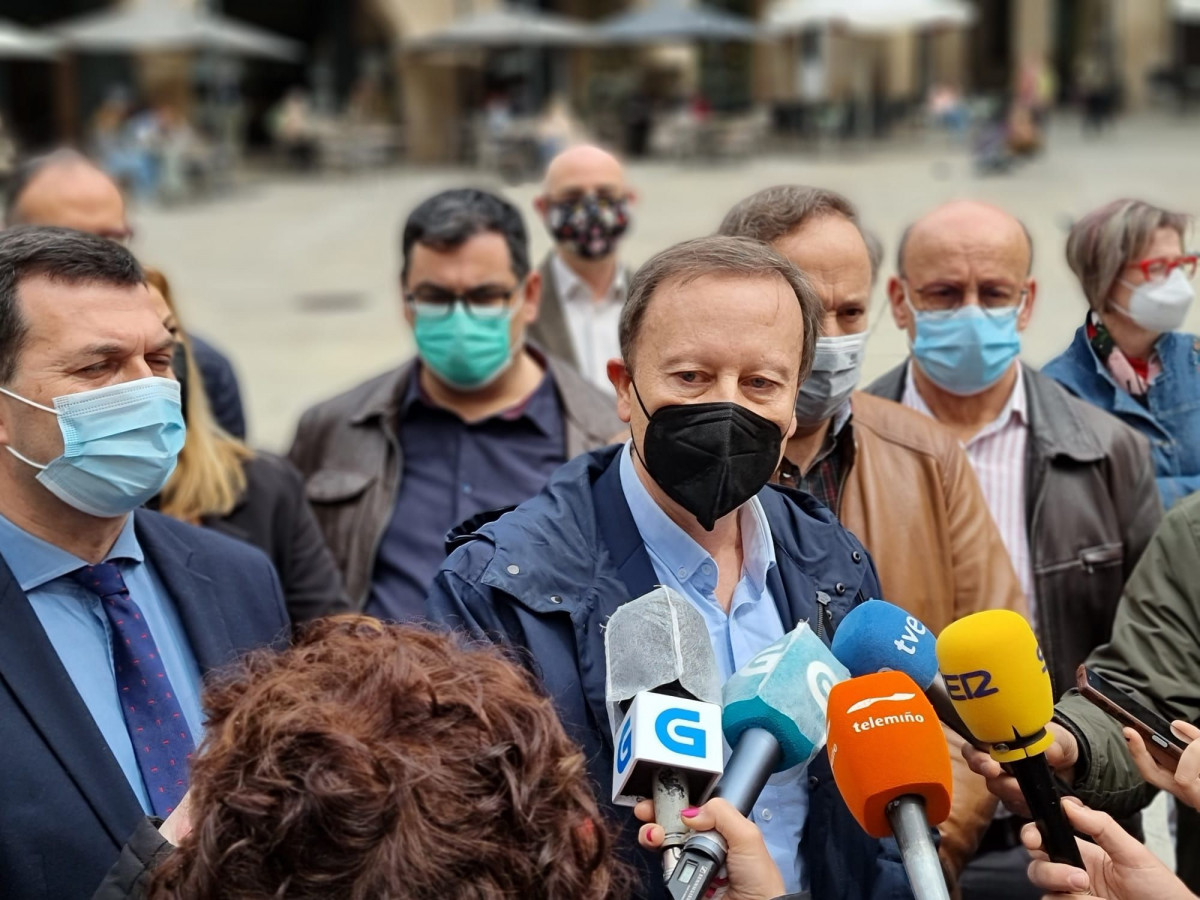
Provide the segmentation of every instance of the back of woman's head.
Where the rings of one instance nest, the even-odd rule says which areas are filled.
[[[347,616],[317,621],[287,652],[254,654],[206,691],[207,731],[191,773],[193,829],[158,872],[153,897],[180,900],[275,898],[291,900],[487,900],[491,898],[606,898],[616,896],[608,839],[588,786],[582,754],[565,735],[550,701],[536,692],[528,675],[490,648],[465,648],[455,638],[411,627],[385,626],[365,617]]]

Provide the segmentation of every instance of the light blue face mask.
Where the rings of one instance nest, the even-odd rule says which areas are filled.
[[[1017,321],[1023,302],[1015,307],[992,311],[973,305],[963,306],[951,311],[921,311],[914,308],[905,296],[915,321],[916,336],[911,345],[912,352],[924,372],[938,386],[950,393],[962,396],[971,396],[982,392],[1000,380],[1020,351]]]
[[[53,408],[38,404],[1,387],[0,393],[57,416],[64,441],[63,454],[45,465],[28,459],[10,445],[6,448],[18,459],[39,470],[36,479],[62,501],[86,514],[108,518],[127,514],[158,494],[173,472],[186,436],[178,383],[168,378],[150,377],[55,398]]]

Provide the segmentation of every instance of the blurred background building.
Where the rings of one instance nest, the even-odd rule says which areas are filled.
[[[1187,103],[1200,88],[1200,0],[704,0],[308,0],[0,0],[0,19],[56,42],[46,53],[15,53],[0,39],[0,112],[9,141],[25,149],[92,138],[109,107],[169,109],[210,136],[217,130],[250,155],[275,143],[280,125],[309,133],[316,161],[337,164],[352,134],[368,158],[526,167],[577,129],[635,154],[738,154],[775,139],[811,142],[885,136],[934,118],[952,126],[1000,114],[1018,101],[1040,110],[1097,97],[1111,110],[1136,110],[1155,103]],[[170,7],[221,17],[291,42],[292,53],[199,42],[180,45],[82,43],[68,34],[79,17]],[[673,34],[669,23],[690,23]]]

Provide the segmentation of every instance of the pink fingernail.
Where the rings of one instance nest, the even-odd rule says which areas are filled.
[[[698,815],[699,809],[695,807],[688,807],[681,812],[682,817],[692,818]]]

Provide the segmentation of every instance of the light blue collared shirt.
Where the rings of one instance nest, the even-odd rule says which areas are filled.
[[[619,472],[624,495],[661,585],[674,589],[704,615],[723,682],[761,650],[786,634],[766,581],[768,572],[776,563],[773,541],[768,520],[757,497],[750,500],[739,511],[743,548],[743,571],[735,588],[728,615],[714,595],[719,576],[716,561],[662,510],[643,485],[634,468],[631,447],[627,441],[621,457]],[[773,777],[757,801],[752,816],[762,831],[769,851],[782,873],[788,893],[803,891],[806,881],[799,845],[809,807],[805,766],[797,766]]]
[[[153,813],[118,697],[112,652],[111,626],[98,598],[67,575],[89,563],[58,547],[32,535],[0,515],[0,553],[23,590],[57,654],[146,814]],[[202,738],[202,719],[200,702],[201,676],[177,611],[138,542],[131,513],[105,561],[117,564],[132,598],[144,615],[196,746]]]

